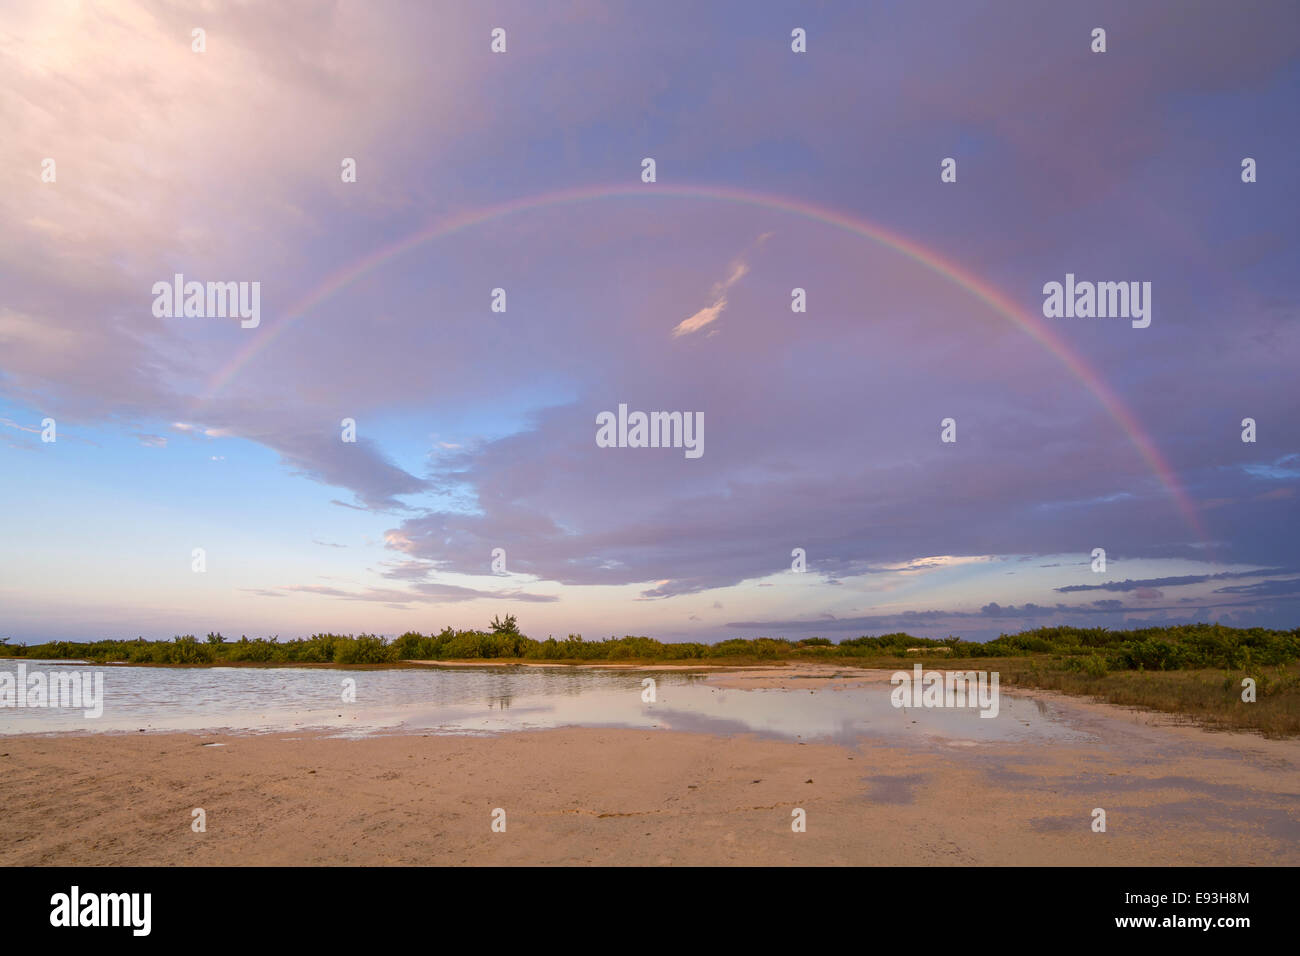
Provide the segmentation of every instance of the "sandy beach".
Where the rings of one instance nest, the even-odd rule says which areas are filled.
[[[937,865],[1271,865],[1300,863],[1300,742],[1205,731],[1161,717],[1034,691],[1020,695],[1053,702],[1090,740],[1048,743],[862,739],[851,745],[668,731],[568,728],[484,736],[412,735],[345,739],[318,734],[171,734],[27,735],[0,738],[6,840],[0,848],[2,865],[656,864]],[[887,678],[808,667],[735,672],[710,678],[721,685],[795,688],[816,693]],[[1093,809],[1107,811],[1106,833],[1092,832]],[[791,831],[793,809],[806,811],[806,832]],[[206,833],[191,830],[194,808],[206,813]],[[491,829],[495,809],[505,810],[506,832]]]

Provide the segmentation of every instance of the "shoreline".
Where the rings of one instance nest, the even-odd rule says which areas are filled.
[[[275,669],[284,668],[347,669],[369,670],[402,669],[426,666],[456,668],[489,667],[519,667],[558,668],[575,667],[607,669],[674,670],[734,670],[780,666],[799,666],[806,662],[734,663],[716,664],[652,663],[593,661],[549,661],[498,659],[421,660],[413,659],[390,662],[346,664],[333,662],[255,661],[224,661],[181,663],[166,663],[135,661],[97,661],[75,658],[48,659],[19,656],[8,657],[0,655],[0,662],[12,661],[40,665],[66,665],[72,663],[88,666],[172,668],[176,669],[257,668]],[[873,665],[855,665],[873,669]]]
[[[37,666],[140,667],[188,670],[221,668],[310,669],[353,671],[408,670],[427,668],[450,670],[531,668],[541,670],[579,669],[639,672],[700,673],[710,680],[725,679],[717,686],[738,689],[767,687],[793,689],[786,681],[825,677],[831,671],[847,680],[876,683],[901,670],[910,672],[917,663],[927,670],[991,670],[1008,665],[1006,659],[962,659],[913,657],[890,662],[856,661],[777,660],[762,662],[720,663],[652,663],[620,661],[543,661],[506,659],[408,660],[369,664],[342,664],[330,662],[215,662],[207,663],[97,662],[80,659],[40,659],[25,657],[0,657],[0,663],[11,661]],[[1272,740],[1300,740],[1300,732],[1268,732],[1252,726],[1234,726],[1209,710],[1169,709],[1109,700],[1102,694],[1007,681],[1002,686],[1002,693],[1084,702],[1132,711],[1149,718],[1159,718],[1172,725],[1191,723],[1211,733],[1239,733]],[[1162,674],[1183,674],[1187,671],[1169,671]]]
[[[1207,730],[1169,717],[1041,690],[1018,688],[1013,692],[1060,708],[1080,739],[973,742],[940,738],[794,741],[697,731],[573,727],[512,731],[482,736],[403,733],[349,739],[317,731],[254,734],[218,733],[22,734],[0,738],[10,839],[0,849],[0,865],[777,865],[1298,865],[1300,855],[1300,741]],[[775,667],[708,677],[708,683],[729,687],[840,690],[885,679],[829,666],[817,674]],[[507,833],[492,832],[492,812],[506,810]],[[795,808],[806,811],[807,832],[790,830]],[[1096,808],[1107,811],[1107,832],[1090,829]],[[206,833],[190,830],[195,808],[205,810]]]
[[[1294,754],[1300,761],[1300,738],[1268,736],[1254,729],[1205,725],[1192,715],[1113,703],[1094,695],[1079,695],[1028,685],[1008,685],[1001,687],[1002,694],[1060,707],[1099,719],[1125,722],[1137,727],[1153,727],[1178,735],[1204,735],[1213,740],[1237,740],[1244,744],[1257,744],[1282,754]],[[856,673],[846,673],[842,666],[798,663],[739,667],[714,667],[704,680],[707,685],[726,690],[835,691],[889,683],[889,667],[862,668]],[[95,738],[149,736],[226,736],[238,738],[267,738],[281,736],[317,736],[328,739],[338,735],[338,727],[311,726],[289,730],[269,730],[214,727],[179,730],[63,730],[0,734],[0,750],[6,740],[26,739]],[[471,733],[443,732],[443,736],[494,736],[562,730],[607,729],[599,725],[570,724],[555,728],[516,728]],[[685,671],[701,668],[671,666],[657,667],[617,664],[595,665],[560,665],[533,662],[531,667],[589,667],[596,669]],[[401,724],[354,739],[431,736],[426,728],[403,729]],[[335,669],[393,669],[393,665],[343,665],[323,664],[310,666]],[[657,729],[652,733],[703,733],[695,730],[677,731]],[[457,663],[453,667],[477,667],[473,662]],[[442,665],[446,662],[413,662]],[[176,667],[215,665],[170,665]]]

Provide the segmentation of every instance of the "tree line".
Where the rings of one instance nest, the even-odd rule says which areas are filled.
[[[929,661],[1047,655],[1062,658],[1063,667],[1096,676],[1119,670],[1170,670],[1285,665],[1300,660],[1300,628],[1287,631],[1203,623],[1112,631],[1106,628],[1046,627],[1002,635],[984,643],[951,636],[944,639],[920,638],[901,632],[833,641],[817,637],[798,640],[779,638],[728,639],[715,644],[663,642],[641,635],[590,641],[577,634],[536,640],[521,633],[513,614],[502,620],[495,617],[486,630],[459,630],[449,627],[428,635],[412,631],[390,640],[373,634],[349,635],[315,634],[308,638],[280,641],[278,637],[228,640],[219,633],[209,633],[204,640],[187,634],[169,640],[107,640],[14,645],[0,638],[0,656],[174,665],[234,663],[289,664],[299,663],[390,664],[408,660],[467,660],[676,662],[921,659]]]

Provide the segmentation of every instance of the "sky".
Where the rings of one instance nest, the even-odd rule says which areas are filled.
[[[644,634],[664,640],[909,634],[981,640],[1045,624],[1117,628],[1201,621],[1291,629],[1300,624],[1298,131],[1300,14],[1291,2],[766,3],[482,2],[75,3],[9,0],[0,30],[0,635],[19,642],[207,634],[290,637],[479,627],[510,613],[530,637]],[[1149,282],[1149,326],[1120,317],[1045,316],[1046,284]],[[601,447],[597,418],[620,407],[703,420],[698,457],[679,447]],[[154,287],[192,281],[258,283],[257,317],[167,314]]]

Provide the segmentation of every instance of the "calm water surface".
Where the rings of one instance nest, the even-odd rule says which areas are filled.
[[[103,672],[105,698],[102,717],[89,719],[78,709],[0,707],[0,734],[67,732],[147,732],[219,730],[254,733],[326,729],[344,737],[402,733],[481,734],[570,726],[666,729],[729,734],[751,733],[785,739],[850,741],[864,735],[902,739],[943,738],[951,742],[1035,739],[1077,739],[1089,736],[1072,728],[1055,708],[1040,701],[1002,693],[998,717],[980,719],[978,709],[895,709],[889,701],[889,684],[839,690],[741,690],[717,688],[700,675],[660,671],[618,671],[578,668],[426,668],[393,670],[221,667],[191,669],[98,665],[75,662],[26,661],[27,672]],[[642,681],[649,675],[657,682],[655,703],[642,701]],[[343,702],[347,680],[355,681],[356,703]],[[16,676],[18,660],[4,660],[0,670]]]

